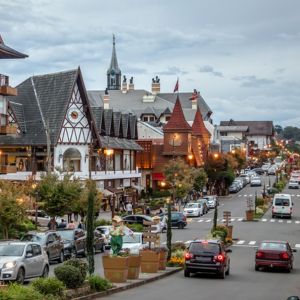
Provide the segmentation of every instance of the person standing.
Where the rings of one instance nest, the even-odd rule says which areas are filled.
[[[84,219],[82,218],[78,225],[78,228],[84,230],[86,229],[85,222],[84,224]]]
[[[67,225],[64,219],[61,219],[61,221],[58,225],[58,229],[59,228],[63,229],[66,228]]]
[[[71,220],[67,227],[67,229],[75,229],[76,227],[73,220]]]
[[[128,215],[132,215],[133,214],[133,210],[132,203],[129,201],[126,205],[126,211]]]

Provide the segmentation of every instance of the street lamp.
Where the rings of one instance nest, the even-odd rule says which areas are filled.
[[[34,201],[35,217],[35,226],[37,230],[38,220],[38,214],[37,199],[37,194],[38,194],[36,190],[35,192],[36,187],[37,187],[36,183],[34,183],[31,185],[33,192],[34,190]]]

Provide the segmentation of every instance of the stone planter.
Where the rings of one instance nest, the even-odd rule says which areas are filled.
[[[246,213],[246,220],[249,221],[253,221],[254,219],[254,210],[247,210]]]
[[[159,266],[160,252],[158,252],[150,250],[142,250],[144,251],[140,251],[141,259],[141,272],[144,273],[157,273],[159,269]]]
[[[116,256],[116,257],[107,256],[103,256],[102,258],[105,278],[115,283],[121,283],[126,282],[128,275],[128,257],[120,257]]]
[[[167,261],[167,252],[165,251],[160,251],[159,266],[159,270],[164,270],[166,269]]]
[[[141,263],[141,256],[137,255],[133,256],[129,256],[128,259],[128,279],[137,279],[139,278]]]

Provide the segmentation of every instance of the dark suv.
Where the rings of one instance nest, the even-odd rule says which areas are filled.
[[[152,222],[152,218],[150,216],[144,215],[126,215],[128,216],[124,216],[123,219],[124,223],[129,224],[139,224],[143,225],[143,221]]]
[[[64,245],[64,252],[66,257],[70,257],[85,256],[86,251],[86,235],[84,230],[80,229],[58,229],[56,232],[59,234]]]
[[[171,215],[171,221],[172,227],[179,227],[177,228],[182,229],[187,226],[187,222],[186,217],[182,212],[172,212]]]
[[[196,240],[191,242],[185,255],[184,274],[185,277],[189,277],[191,273],[203,272],[206,273],[213,273],[217,274],[220,278],[224,279],[225,275],[229,275],[230,269],[230,259],[227,253],[232,251],[228,249],[225,249],[223,243],[217,240]]]
[[[20,240],[25,241],[29,241],[37,243],[41,245],[44,249],[48,256],[50,262],[51,261],[56,261],[63,262],[64,260],[64,246],[62,241],[59,235],[54,231],[49,231],[45,232],[30,232],[24,235],[22,239]]]

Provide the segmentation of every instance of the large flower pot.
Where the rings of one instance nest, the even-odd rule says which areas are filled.
[[[139,278],[141,263],[141,256],[137,255],[133,256],[129,256],[128,259],[128,279],[137,279]]]
[[[228,239],[232,240],[233,230],[233,226],[231,225],[227,225],[229,226],[226,226],[228,232],[227,237]]]
[[[126,282],[128,275],[128,257],[119,257],[103,256],[102,258],[105,278],[115,283],[121,283]]]
[[[141,259],[141,272],[144,273],[157,273],[159,269],[159,265],[160,253],[155,251],[149,250],[142,250],[144,251],[140,251]]]
[[[254,219],[254,210],[247,210],[246,213],[246,220],[249,221],[253,221]]]
[[[159,270],[164,270],[166,269],[167,261],[167,252],[165,251],[160,251],[159,266]]]

